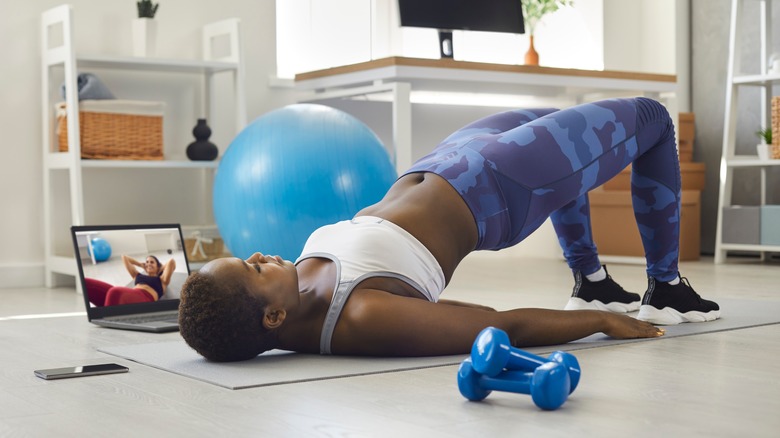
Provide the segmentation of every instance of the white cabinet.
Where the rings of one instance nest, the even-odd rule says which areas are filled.
[[[720,178],[718,216],[716,232],[715,263],[723,263],[729,251],[780,252],[780,245],[755,243],[735,243],[724,241],[729,227],[736,225],[743,227],[757,227],[759,224],[729,224],[724,222],[724,208],[732,208],[732,191],[734,183],[735,170],[747,168],[760,172],[760,205],[766,204],[768,190],[779,189],[767,186],[767,172],[771,169],[780,169],[780,160],[759,160],[757,155],[735,155],[735,146],[737,135],[737,116],[740,109],[738,103],[740,90],[750,87],[758,87],[760,91],[760,99],[754,103],[760,106],[762,127],[766,128],[771,126],[771,114],[770,103],[772,86],[780,83],[780,72],[769,73],[767,67],[768,60],[772,51],[771,42],[772,28],[771,23],[773,0],[750,0],[758,4],[758,17],[750,17],[749,22],[760,26],[760,70],[758,74],[744,75],[740,69],[740,45],[747,43],[738,40],[745,35],[742,26],[745,0],[732,0],[732,7],[730,29],[730,40],[725,107],[723,146],[720,169]],[[756,136],[755,143],[759,143]]]
[[[129,81],[154,80],[156,73],[194,76],[201,109],[200,117],[211,118],[218,103],[223,104],[226,98],[235,108],[235,134],[246,125],[246,109],[244,93],[244,69],[242,60],[238,19],[230,19],[207,25],[203,29],[203,60],[189,60],[104,56],[89,56],[76,53],[74,46],[73,11],[71,5],[63,5],[46,11],[42,15],[42,104],[43,188],[44,216],[43,221],[46,285],[51,288],[56,274],[76,275],[77,271],[69,235],[70,225],[85,225],[89,209],[100,208],[101,198],[122,196],[116,188],[90,190],[89,196],[85,196],[84,179],[92,172],[111,172],[111,179],[128,186],[134,174],[146,172],[168,172],[164,178],[174,178],[181,172],[195,173],[199,182],[191,189],[201,191],[201,217],[211,217],[210,184],[219,161],[200,162],[183,159],[154,161],[122,160],[87,160],[81,158],[77,84],[77,73],[86,69],[95,69],[128,76]],[[67,112],[68,152],[60,152],[55,139],[55,89],[54,69],[64,78]],[[232,95],[228,96],[215,92],[217,82],[227,75],[232,82]],[[169,209],[175,209],[175,198],[180,193],[166,193],[166,187],[161,187],[155,197],[170,200]],[[178,148],[175,157],[184,157],[185,145],[165,145],[164,149]],[[217,57],[212,49],[216,41],[222,42],[223,56]],[[124,219],[125,223],[137,223],[138,219],[129,216]],[[177,128],[189,132],[195,123],[194,119],[190,125]],[[67,185],[67,199],[63,199],[61,185]],[[184,225],[202,226],[211,224],[181,222]],[[177,108],[166,108],[169,113]]]

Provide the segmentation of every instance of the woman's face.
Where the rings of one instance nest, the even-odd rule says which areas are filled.
[[[150,256],[145,260],[144,267],[145,271],[150,275],[158,275],[160,267],[155,258],[154,258]]]
[[[224,258],[215,260],[202,267],[200,272],[209,273],[218,281],[223,278],[237,280],[245,284],[249,290],[265,299],[269,305],[288,309],[297,305],[299,301],[298,280],[297,271],[293,263],[276,256],[266,256],[260,253],[256,253],[245,260],[237,258]]]

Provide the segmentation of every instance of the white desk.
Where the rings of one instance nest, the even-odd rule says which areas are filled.
[[[664,101],[675,118],[677,113],[675,99],[677,87],[676,76],[628,72],[579,70],[519,65],[490,64],[459,61],[447,59],[425,59],[390,57],[351,65],[298,74],[295,78],[295,87],[304,93],[301,101],[312,102],[337,98],[347,98],[388,92],[392,103],[393,125],[393,143],[395,165],[400,173],[412,165],[412,140],[411,95],[413,91],[450,91],[489,94],[502,94],[529,95],[553,99],[558,103],[564,98],[570,105],[608,97],[641,95]]]

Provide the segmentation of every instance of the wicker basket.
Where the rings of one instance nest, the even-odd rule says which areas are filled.
[[[134,160],[163,160],[163,145],[162,124],[164,103],[120,100],[84,100],[79,103],[79,126],[81,146],[81,157],[91,159]],[[65,102],[57,104],[57,132],[60,152],[66,152],[68,148],[67,116]]]
[[[780,159],[780,96],[774,96],[771,101],[772,113],[772,150],[771,154],[773,159]]]

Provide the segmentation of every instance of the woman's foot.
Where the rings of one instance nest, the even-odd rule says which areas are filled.
[[[666,282],[658,281],[652,277],[648,277],[648,288],[644,296],[637,318],[654,324],[665,325],[674,325],[679,323],[712,321],[720,317],[720,310],[717,303],[703,299],[695,292],[686,278],[681,278],[679,284],[673,285]]]
[[[637,310],[640,306],[640,296],[635,293],[627,292],[607,274],[605,279],[600,281],[591,281],[579,271],[574,272],[575,284],[572,295],[563,310],[597,310],[608,311],[616,313],[625,313]],[[602,267],[606,270],[606,266]]]

